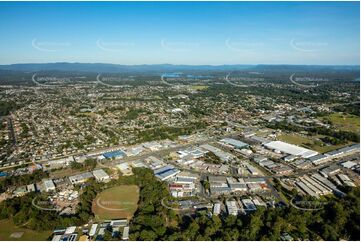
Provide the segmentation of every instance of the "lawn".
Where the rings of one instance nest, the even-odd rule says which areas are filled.
[[[138,186],[134,185],[123,185],[111,188],[104,191],[97,195],[93,202],[92,206],[92,210],[95,215],[96,220],[118,219],[125,218],[131,219],[136,210],[139,198],[139,190]]]
[[[356,132],[358,133],[360,129],[360,117],[354,115],[338,113],[334,113],[327,116],[326,119],[330,120],[335,127],[341,130],[347,131]]]
[[[5,220],[0,220],[0,240],[3,241],[9,240],[26,241],[28,240],[33,241],[42,241],[46,240],[51,236],[52,232],[53,231],[36,231],[24,228],[18,227],[9,219],[3,219]],[[15,237],[10,237],[12,234],[16,236],[16,233],[22,237],[14,238]]]
[[[295,134],[283,134],[278,136],[278,139],[285,142],[300,146],[306,148],[314,150],[318,152],[323,153],[340,148],[352,143],[350,143],[339,145],[325,145],[323,146],[324,143],[317,139],[322,137],[324,136],[303,136]]]

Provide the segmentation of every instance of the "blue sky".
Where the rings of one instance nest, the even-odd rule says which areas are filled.
[[[158,64],[162,63],[195,65],[202,64],[338,64],[359,64],[360,40],[360,21],[359,2],[105,2],[0,2],[0,64],[26,63],[63,62],[110,63],[123,64]]]

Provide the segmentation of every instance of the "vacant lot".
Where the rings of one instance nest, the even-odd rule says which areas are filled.
[[[113,219],[128,218],[132,217],[137,208],[137,204],[139,199],[139,188],[134,185],[123,185],[111,188],[104,191],[97,195],[93,202],[92,207],[92,211],[94,212],[96,219],[101,220]]]
[[[283,134],[278,136],[278,139],[285,142],[296,145],[306,148],[314,150],[318,152],[323,153],[340,148],[346,146],[351,143],[339,145],[326,145],[321,141],[317,138],[320,138],[324,136],[303,136],[296,134]]]
[[[330,120],[335,127],[341,130],[347,131],[356,132],[358,133],[360,129],[360,119],[358,116],[346,114],[339,113],[335,113],[326,117],[326,119]]]
[[[0,220],[0,239],[1,241],[12,240],[16,240],[21,241],[25,240],[36,241],[42,241],[46,240],[51,236],[52,232],[53,231],[35,231],[28,229],[18,227],[9,219],[3,219],[5,220]]]

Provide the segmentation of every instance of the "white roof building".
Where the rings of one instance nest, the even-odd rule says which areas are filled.
[[[102,182],[110,179],[109,175],[102,169],[97,169],[99,170],[95,170],[92,172],[94,176],[97,181],[102,181]]]
[[[227,209],[229,215],[232,215],[237,216],[238,214],[238,208],[236,203],[237,202],[233,200],[231,201],[226,201],[226,205]]]
[[[49,180],[45,180],[44,183],[44,187],[46,192],[55,191],[56,188],[54,183],[50,178]]]
[[[128,227],[124,227],[122,235],[122,240],[129,240],[129,227],[127,226]]]
[[[221,204],[219,203],[215,203],[213,209],[213,215],[219,215],[221,210]]]
[[[95,235],[97,230],[98,224],[92,224],[89,234],[90,237],[93,237]]]
[[[318,154],[318,152],[308,149],[291,144],[280,141],[274,141],[270,142],[263,145],[269,149],[292,155],[299,156],[300,156],[303,158],[309,158]]]
[[[72,227],[68,227],[65,232],[64,234],[73,234],[75,232],[76,228],[76,226],[70,226]]]
[[[341,164],[344,168],[352,169],[351,168],[357,165],[356,163],[351,161],[348,161]]]

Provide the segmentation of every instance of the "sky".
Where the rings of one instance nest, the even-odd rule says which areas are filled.
[[[360,57],[360,9],[359,2],[0,2],[0,64],[29,63],[66,62],[132,64],[164,64],[211,65],[234,64],[298,64],[339,65],[359,65]]]

